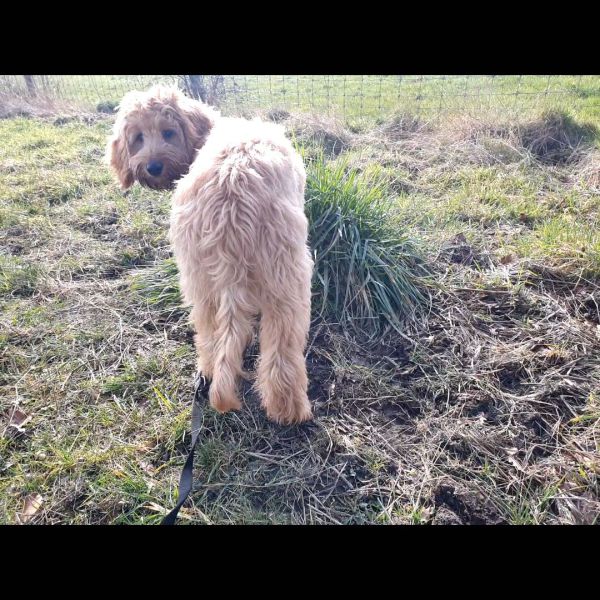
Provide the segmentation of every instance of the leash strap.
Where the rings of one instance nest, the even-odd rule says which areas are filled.
[[[196,383],[192,411],[192,436],[191,447],[181,474],[179,486],[178,502],[169,514],[165,516],[160,525],[173,525],[177,518],[178,513],[191,491],[193,486],[193,467],[195,450],[198,440],[201,426],[202,406],[202,402],[207,400],[210,384],[204,376],[200,375]]]

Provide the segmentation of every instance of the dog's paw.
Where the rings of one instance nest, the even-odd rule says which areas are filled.
[[[308,421],[313,418],[311,405],[306,397],[293,400],[281,400],[278,402],[268,402],[263,404],[269,419],[281,425],[289,425],[296,424]]]
[[[226,413],[232,410],[241,410],[242,406],[240,400],[235,396],[223,394],[213,387],[210,389],[209,396],[210,404],[218,413]]]

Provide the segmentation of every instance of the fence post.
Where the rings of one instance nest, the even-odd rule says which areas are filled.
[[[34,96],[36,96],[36,85],[34,79],[32,75],[24,75],[24,77],[27,88],[29,95]]]

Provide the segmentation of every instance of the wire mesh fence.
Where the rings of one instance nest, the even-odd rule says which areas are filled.
[[[334,115],[346,119],[367,117],[378,118],[397,112],[407,112],[431,118],[449,114],[479,112],[483,110],[498,110],[516,117],[547,108],[573,109],[594,120],[600,117],[600,76],[537,76],[521,75],[505,76],[325,75],[257,75],[167,75],[163,76],[85,75],[56,76],[50,75],[0,75],[0,97],[20,98],[26,101],[41,100],[66,102],[84,109],[111,112],[125,93],[131,90],[143,90],[156,83],[176,85],[192,96],[200,98],[220,108],[223,114],[242,114],[265,110],[283,110]]]

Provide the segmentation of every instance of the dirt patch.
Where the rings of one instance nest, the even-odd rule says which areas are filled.
[[[458,492],[453,486],[447,485],[441,485],[435,492],[434,498],[436,510],[435,524],[456,524],[473,525],[496,524],[506,524],[506,521],[498,514],[497,510],[480,495]]]
[[[90,217],[83,221],[79,221],[75,226],[80,230],[90,234],[97,239],[103,241],[114,241],[118,238],[120,234],[116,226],[118,222],[118,215],[115,211],[108,214]]]

